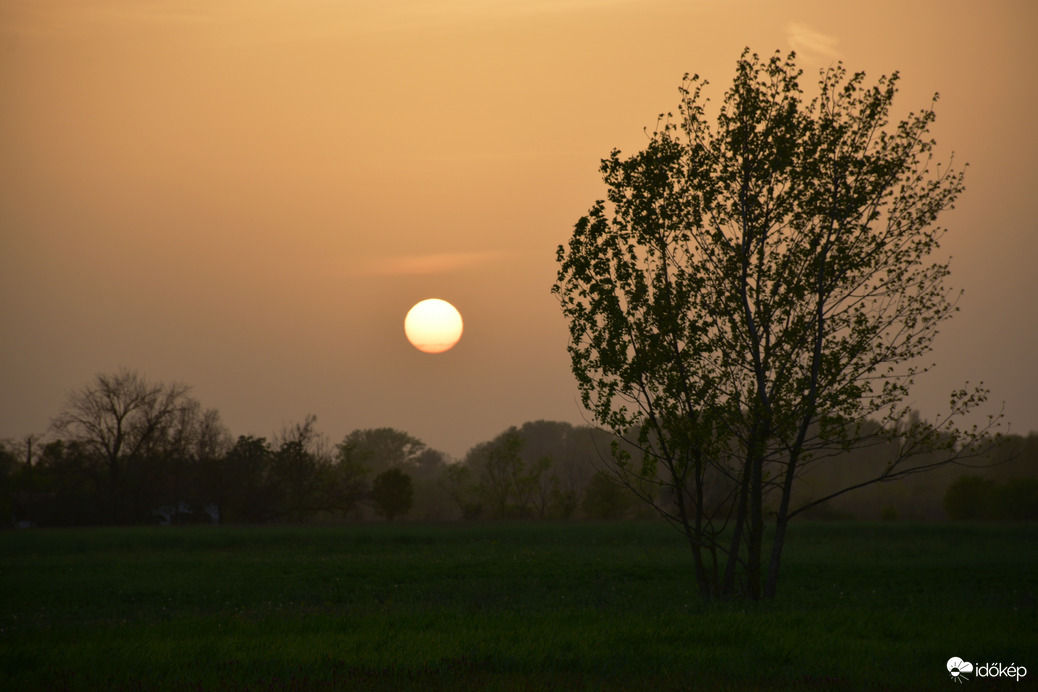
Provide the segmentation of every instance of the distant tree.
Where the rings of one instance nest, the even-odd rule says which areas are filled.
[[[332,462],[330,448],[325,439],[316,429],[316,415],[308,414],[303,422],[285,426],[278,437],[278,445],[273,457],[270,469],[272,480],[280,490],[279,516],[298,522],[304,521],[317,512],[332,510],[328,492]]]
[[[522,424],[517,430],[523,442],[519,454],[528,468],[534,469],[539,465],[543,469],[537,476],[535,495],[536,515],[541,518],[569,519],[580,505],[580,498],[589,479],[595,471],[595,463],[599,457],[594,438],[597,431],[587,427],[576,427],[566,422],[538,420]]]
[[[434,478],[438,476],[442,469],[449,461],[448,455],[442,451],[423,446],[422,450],[410,458],[408,464],[400,467],[411,470],[415,475],[427,478]]]
[[[1017,520],[1032,521],[1038,519],[1038,478],[1013,478],[1001,483],[975,475],[967,475],[959,478],[948,487],[944,497],[944,507],[950,519],[957,520]]]
[[[391,428],[356,429],[345,437],[341,445],[349,447],[351,456],[372,470],[380,471],[391,468],[401,468],[408,469],[417,467],[422,463],[423,455],[427,450],[426,444],[404,432]]]
[[[390,521],[397,517],[407,514],[413,506],[413,490],[411,476],[398,468],[390,468],[375,477],[372,488],[372,499],[375,503],[376,511]]]
[[[1038,431],[1032,431],[1025,437],[1013,434],[1004,435],[1003,443],[993,450],[990,456],[990,468],[985,470],[985,476],[1000,480],[1027,477],[1038,477]]]
[[[476,445],[467,452],[463,466],[469,470],[463,474],[460,468],[451,469],[450,490],[456,502],[473,506],[471,494],[474,488],[480,499],[477,504],[492,518],[569,519],[578,507],[586,480],[594,470],[592,465],[593,449],[590,435],[571,435],[573,428],[570,424],[545,421],[537,421],[508,429],[493,439]],[[468,494],[458,492],[459,488],[469,488]],[[463,478],[466,484],[458,483]]]
[[[6,440],[0,440],[0,527],[14,520],[13,513],[13,495],[17,490],[16,478],[19,470],[19,461],[13,450],[10,442]]]
[[[866,86],[864,73],[849,75],[841,64],[823,70],[816,99],[804,102],[794,55],[762,61],[747,50],[737,64],[736,76],[711,127],[699,76],[685,78],[677,120],[664,116],[643,151],[625,159],[616,150],[601,164],[609,201],[598,201],[576,225],[569,243],[558,248],[559,273],[553,290],[570,325],[569,353],[583,402],[599,425],[638,446],[634,457],[617,445],[611,469],[685,535],[693,553],[697,584],[704,595],[775,596],[788,521],[818,503],[873,482],[894,480],[978,452],[987,429],[959,430],[954,421],[986,400],[986,390],[964,388],[952,394],[949,415],[933,422],[909,422],[904,401],[939,328],[955,311],[955,295],[945,285],[949,264],[932,259],[944,231],[934,223],[963,191],[963,171],[933,163],[932,107],[887,127],[898,74]],[[798,477],[809,467],[844,449],[896,441],[898,452],[877,476],[798,506],[791,501]],[[775,517],[770,547],[766,545],[765,516]],[[940,451],[937,462],[918,455]]]
[[[39,434],[27,434],[16,440],[0,440],[0,523],[11,516],[11,494],[15,492],[35,490],[38,483],[36,469],[44,447]]]
[[[466,455],[466,464],[478,473],[478,488],[488,512],[492,518],[501,518],[514,517],[523,511],[518,505],[513,479],[521,473],[522,460],[519,455],[521,440],[517,432],[512,429],[493,441],[480,444],[472,448]]]
[[[23,471],[30,474],[34,465],[38,462],[44,446],[41,434],[30,433],[22,436],[14,441],[0,441],[0,453],[9,455],[10,461]]]
[[[188,396],[189,387],[181,384],[150,383],[134,371],[122,370],[115,374],[98,374],[92,383],[70,395],[62,411],[52,424],[55,431],[70,440],[79,443],[86,451],[95,453],[104,463],[112,480],[119,480],[127,471],[127,467],[163,443],[182,412],[194,404]]]
[[[357,514],[363,501],[369,493],[367,477],[371,470],[362,460],[362,456],[356,453],[357,449],[345,443],[336,446],[334,458],[326,489],[326,493],[330,509],[344,517]]]
[[[466,455],[466,462],[477,475],[479,491],[490,515],[495,518],[539,518],[547,515],[552,487],[550,474],[551,458],[546,456],[535,459],[525,460],[522,454],[523,438],[518,428],[512,427],[493,440],[476,446]]]
[[[449,496],[444,492],[441,480],[442,473],[447,463],[447,457],[443,452],[430,448],[422,441],[405,432],[391,428],[371,428],[353,430],[343,440],[340,447],[352,459],[362,464],[370,473],[377,474],[393,467],[404,471],[412,478],[414,493],[414,505],[412,515],[427,519],[443,518],[450,513]]]
[[[181,488],[187,494],[190,457],[206,445],[216,444],[216,438],[225,439],[226,433],[219,430],[216,413],[204,412],[196,401],[188,396],[189,389],[186,385],[149,382],[134,371],[122,370],[115,374],[98,374],[91,384],[72,393],[51,427],[67,441],[76,445],[77,454],[94,458],[104,470],[105,496],[97,499],[108,508],[111,520],[122,522],[148,520],[156,504]]]
[[[624,518],[629,514],[637,498],[626,486],[618,481],[614,475],[599,471],[594,474],[586,487],[582,505],[585,515],[590,519],[601,519],[612,520]]]
[[[232,448],[225,454],[219,466],[215,487],[222,517],[228,522],[254,523],[268,521],[278,514],[278,498],[280,492],[270,474],[275,454],[266,439],[252,436],[239,436]]]
[[[216,502],[218,494],[214,486],[216,467],[231,447],[230,435],[215,409],[203,410],[200,404],[192,399],[178,410],[164,440],[154,448],[148,458],[153,468],[150,476],[155,492],[155,502],[177,509],[187,509],[191,521],[209,521],[203,508]]]
[[[483,502],[479,488],[473,479],[472,468],[464,461],[447,465],[443,468],[440,479],[440,484],[455,503],[460,511],[463,519],[470,520],[478,519],[483,513]]]
[[[1000,509],[994,518],[999,519],[1027,521],[1033,521],[1038,520],[1038,478],[1016,478],[1007,480],[996,489],[996,506]]]

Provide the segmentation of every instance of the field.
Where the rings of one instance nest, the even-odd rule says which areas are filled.
[[[701,602],[691,581],[690,557],[678,534],[662,523],[443,525],[362,525],[341,527],[185,528],[42,530],[0,533],[0,689],[258,689],[263,690],[344,689],[867,690],[954,689],[945,664],[954,655],[971,662],[1026,666],[1023,679],[970,677],[967,689],[1038,689],[1038,526],[1031,524],[808,523],[792,526],[778,599],[775,603]]]

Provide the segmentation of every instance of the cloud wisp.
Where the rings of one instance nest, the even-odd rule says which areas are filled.
[[[838,38],[824,34],[815,30],[806,24],[795,22],[791,22],[786,25],[786,36],[789,46],[803,59],[808,62],[821,63],[831,62],[840,58],[841,54],[837,48]]]
[[[362,261],[356,270],[357,274],[365,276],[411,275],[435,274],[446,273],[485,265],[503,260],[508,253],[497,251],[462,251],[453,252],[375,257]]]

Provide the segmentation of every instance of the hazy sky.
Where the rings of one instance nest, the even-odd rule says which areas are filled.
[[[233,434],[268,435],[311,412],[334,442],[355,428],[395,426],[456,457],[509,426],[540,418],[582,421],[566,349],[566,327],[550,288],[556,272],[555,249],[603,190],[597,168],[610,149],[639,150],[658,113],[676,108],[682,74],[696,72],[711,80],[710,95],[719,101],[744,45],[764,55],[796,48],[810,74],[838,59],[871,77],[901,70],[900,109],[921,109],[940,91],[935,132],[941,152],[969,162],[966,194],[944,219],[954,286],[966,289],[960,312],[943,331],[933,356],[939,367],[921,383],[916,401],[924,416],[932,416],[962,380],[984,380],[1004,405],[1014,433],[1038,429],[1038,277],[1036,100],[1038,8],[1033,2],[879,0],[866,3],[698,0],[0,0],[0,438],[44,431],[69,392],[101,373],[132,367],[151,380],[185,382],[204,406],[218,408]],[[404,339],[403,318],[413,304],[429,296],[449,300],[465,317],[465,335],[454,349],[438,356],[419,353]]]

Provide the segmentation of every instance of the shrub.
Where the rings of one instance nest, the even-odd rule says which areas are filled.
[[[377,476],[374,480],[371,494],[377,511],[389,521],[410,511],[413,504],[413,489],[411,476],[397,468],[391,468]]]

